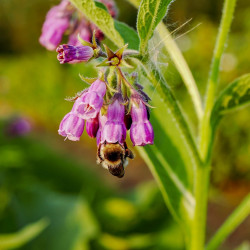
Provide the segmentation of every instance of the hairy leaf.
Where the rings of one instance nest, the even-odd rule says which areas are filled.
[[[213,128],[219,121],[223,116],[223,115],[228,113],[250,103],[250,74],[246,74],[238,78],[229,85],[221,94],[218,98],[214,106],[211,116],[211,124]]]
[[[163,19],[166,14],[168,7],[171,2],[171,0],[142,0],[139,7],[137,19],[137,28],[140,39],[140,50],[142,53],[145,52],[148,44],[149,39],[152,37],[155,29],[161,20]]]
[[[115,44],[119,47],[123,46],[125,44],[124,43],[123,39],[119,33],[115,28],[114,21],[110,14],[105,10],[104,9],[97,6],[93,0],[70,0],[82,13],[100,29],[101,29],[104,34]]]

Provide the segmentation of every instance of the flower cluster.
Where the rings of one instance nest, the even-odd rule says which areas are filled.
[[[59,134],[74,142],[79,140],[84,130],[84,125],[86,125],[86,133],[92,138],[96,138],[98,149],[97,157],[99,162],[114,175],[119,177],[123,177],[125,167],[127,162],[127,158],[133,158],[133,153],[127,148],[126,140],[127,130],[130,130],[130,137],[134,146],[143,146],[149,144],[153,144],[154,136],[153,128],[149,120],[147,104],[145,99],[141,94],[130,97],[129,103],[126,102],[122,93],[117,92],[110,98],[109,103],[106,100],[108,91],[108,83],[101,79],[97,79],[92,83],[90,87],[82,92],[76,97],[72,109],[62,120],[58,130]]]
[[[144,91],[142,86],[138,82],[136,71],[129,75],[123,72],[122,68],[129,66],[125,58],[136,52],[126,51],[126,45],[114,53],[104,44],[105,51],[96,43],[96,37],[100,35],[94,31],[91,44],[89,38],[84,40],[83,34],[86,27],[84,23],[86,21],[82,16],[81,21],[77,29],[78,36],[78,42],[72,42],[77,36],[77,35],[72,33],[70,37],[71,44],[65,44],[58,46],[56,50],[58,53],[57,58],[61,64],[88,61],[91,59],[104,57],[105,58],[98,66],[103,68],[98,79],[82,79],[91,84],[90,87],[82,91],[73,99],[74,103],[72,109],[63,119],[59,127],[58,133],[68,139],[74,141],[79,141],[86,125],[86,133],[92,138],[96,138],[97,146],[98,150],[97,155],[97,161],[112,174],[120,178],[124,176],[126,166],[129,158],[133,159],[134,155],[127,145],[126,138],[129,130],[131,142],[135,146],[143,146],[154,143],[154,132],[151,124],[149,120],[149,103],[150,99]],[[54,22],[55,26],[71,18],[73,10],[68,1],[62,0],[61,4],[51,9],[47,16],[44,26],[50,25],[45,23],[50,20],[55,19],[59,22]],[[110,11],[114,11],[112,2],[102,0]],[[54,47],[60,39],[54,40],[51,43]],[[56,30],[62,34],[62,29]],[[52,16],[52,12],[57,13]]]
[[[91,41],[91,35],[94,30],[96,30],[96,36],[99,42],[103,39],[104,35],[96,26],[88,21],[68,0],[62,0],[59,5],[52,7],[47,14],[46,19],[43,25],[42,29],[42,33],[39,40],[42,45],[49,50],[55,50],[62,40],[63,36],[65,33],[69,34],[68,44],[75,46],[81,46],[81,44],[77,38],[79,34],[79,37],[86,41]],[[113,0],[97,0],[107,6],[107,8],[112,17],[117,17],[117,10],[115,4]]]
[[[101,64],[114,68],[115,89],[112,87],[110,82],[108,82],[106,73],[92,82],[90,87],[84,90],[74,98],[74,104],[71,111],[63,118],[59,128],[59,134],[73,141],[78,141],[83,133],[85,122],[87,134],[92,138],[96,138],[98,149],[97,158],[98,162],[112,174],[118,177],[123,177],[125,168],[127,163],[127,158],[133,159],[133,153],[128,149],[126,141],[127,131],[130,130],[130,137],[134,146],[144,146],[148,144],[153,144],[154,138],[154,134],[152,126],[149,120],[149,107],[148,102],[150,99],[143,90],[143,87],[137,83],[131,84],[123,73],[120,66],[123,64],[123,48],[114,53],[110,49],[106,47],[106,54],[102,51],[101,55],[105,54],[108,58]],[[76,46],[63,45],[58,47],[58,59],[61,60],[61,54],[65,53],[64,60],[66,60],[66,53],[70,54],[73,60],[77,60],[80,53],[75,53]],[[92,47],[85,46],[86,51]],[[66,51],[70,48],[72,53]],[[131,77],[135,80],[135,76]]]

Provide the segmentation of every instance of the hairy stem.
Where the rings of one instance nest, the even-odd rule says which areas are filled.
[[[195,198],[196,202],[194,219],[192,224],[190,242],[189,249],[192,250],[203,250],[204,248],[205,239],[206,227],[206,223],[207,203],[208,193],[210,166],[209,164],[206,166],[202,166],[198,167],[196,175],[195,190]]]
[[[235,210],[218,230],[209,242],[206,249],[209,250],[217,249],[222,242],[234,231],[237,226],[241,224],[246,217],[249,216],[250,212],[250,193],[241,203]]]
[[[206,98],[205,107],[205,111],[201,126],[200,137],[200,149],[201,155],[204,160],[207,156],[207,154],[212,143],[210,139],[211,137],[210,119],[211,111],[213,107],[214,103],[216,88],[218,84],[219,70],[221,59],[222,54],[224,50],[227,38],[230,28],[233,16],[236,0],[225,0],[223,9],[223,13],[217,38],[213,56],[208,82]]]
[[[201,125],[200,132],[200,142],[199,146],[200,152],[201,157],[204,163],[197,171],[195,187],[195,195],[196,203],[194,220],[192,225],[191,234],[190,249],[195,250],[199,250],[204,249],[206,229],[207,205],[210,170],[211,154],[211,150],[213,142],[213,137],[211,129],[210,120],[211,111],[214,105],[215,93],[216,87],[218,83],[219,69],[221,58],[226,42],[226,41],[231,24],[233,16],[236,0],[225,0],[223,9],[223,13],[218,34],[212,61],[211,65],[211,69],[208,82],[207,97],[206,96],[205,110]]]

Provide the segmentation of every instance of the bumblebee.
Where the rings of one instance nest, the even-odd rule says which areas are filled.
[[[118,178],[122,178],[124,176],[125,172],[125,168],[128,163],[127,157],[128,158],[133,159],[134,157],[132,151],[128,149],[126,142],[124,142],[124,144],[115,143],[111,143],[104,142],[104,143],[99,145],[97,155],[97,162],[103,166],[104,168],[108,169],[111,174],[118,177]]]

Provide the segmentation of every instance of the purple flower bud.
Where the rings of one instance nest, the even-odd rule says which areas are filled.
[[[78,61],[87,61],[92,58],[92,57],[94,53],[92,48],[88,46],[75,46],[64,44],[65,45],[60,45],[57,49],[58,54],[57,58],[60,62],[61,64],[77,60]]]
[[[131,140],[134,145],[143,146],[149,144],[153,144],[154,140],[154,132],[151,124],[148,119],[147,111],[146,107],[143,103],[143,102],[139,100],[139,101],[132,102],[131,112],[132,120],[132,124],[130,130],[130,134]]]
[[[107,142],[108,143],[118,143],[123,144],[126,138],[126,128],[124,122],[125,109],[124,105],[120,103],[120,102],[117,98],[113,103],[109,105],[108,110],[107,117],[107,121],[105,124],[101,133],[101,143]]]
[[[58,45],[61,41],[64,33],[68,28],[70,23],[70,19],[73,10],[68,1],[62,1],[59,5],[52,7],[48,13],[45,21],[42,28],[42,33],[39,39],[39,42],[45,47],[49,50],[55,50]]]
[[[98,114],[97,117],[88,119],[86,122],[86,130],[88,135],[93,138],[96,137],[99,126],[99,123]]]
[[[106,92],[106,83],[98,79],[94,82],[92,84],[89,88],[87,92],[86,92],[80,97],[76,100],[76,111],[77,115],[83,119],[88,119],[96,117],[100,110],[103,104],[103,98]]]
[[[71,113],[66,114],[62,121],[61,121],[58,132],[61,135],[73,141],[78,141],[83,132],[84,128],[84,120],[80,118],[76,115],[74,113],[70,112]]]

